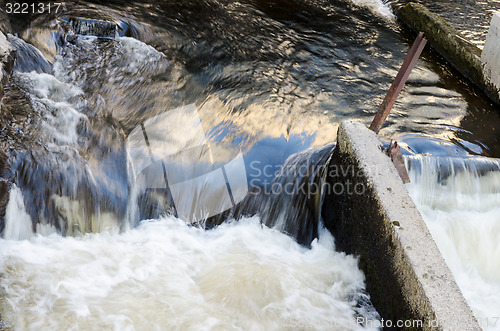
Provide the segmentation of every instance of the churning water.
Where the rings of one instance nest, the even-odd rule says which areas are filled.
[[[500,161],[481,157],[460,158],[454,157],[420,156],[407,157],[406,162],[411,180],[408,189],[464,295],[483,329],[487,330],[500,329],[498,314],[500,310],[500,240]]]
[[[298,153],[285,162],[290,155],[310,146],[300,144],[269,162],[248,162],[249,149],[256,141],[248,133],[263,134],[255,129],[259,121],[241,121],[239,125],[250,124],[246,134],[228,121],[227,106],[210,92],[204,97],[200,85],[185,68],[156,49],[135,38],[122,36],[109,40],[84,37],[60,44],[56,38],[37,35],[39,30],[31,29],[23,36],[39,49],[12,35],[8,36],[18,50],[16,67],[11,80],[13,89],[25,96],[32,118],[25,126],[35,144],[29,149],[13,149],[10,171],[17,184],[12,185],[0,247],[1,307],[3,327],[30,330],[48,329],[61,330],[100,329],[131,330],[162,329],[281,330],[303,328],[342,330],[365,329],[356,323],[356,317],[376,321],[379,317],[371,305],[356,258],[336,252],[332,236],[322,228],[319,216],[321,192],[308,196],[259,193],[242,203],[238,222],[228,214],[225,223],[208,232],[197,226],[188,226],[184,220],[164,214],[169,212],[168,203],[159,192],[139,188],[136,180],[139,171],[127,143],[140,124],[170,109],[193,102],[199,105],[196,118],[202,123],[200,144],[210,145],[211,166],[228,162],[238,148],[246,152],[248,168],[261,174],[268,164],[275,172],[284,163],[280,174],[256,175],[253,182],[263,192],[273,182],[297,184],[303,182],[321,185],[324,176],[313,169],[328,162],[333,145]],[[180,112],[178,118],[169,117],[170,133],[180,130],[161,149],[195,148],[185,143],[193,130],[181,126],[190,120]],[[147,144],[153,143],[158,132],[149,130]],[[295,170],[304,164],[312,173],[299,174]],[[226,144],[222,141],[240,135],[239,143]],[[268,130],[266,136],[275,140],[277,135]],[[259,113],[257,102],[248,105]],[[308,247],[298,244],[301,235]],[[240,216],[249,213],[263,215],[250,217]],[[185,200],[194,199],[184,191]],[[230,167],[226,165],[227,176],[231,177]]]
[[[0,269],[3,292],[0,300],[6,325],[19,329],[83,330],[89,329],[138,330],[168,329],[197,330],[217,329],[224,330],[275,330],[302,329],[357,330],[356,316],[377,320],[377,313],[358,304],[369,299],[364,291],[364,277],[357,267],[357,259],[334,251],[333,237],[324,229],[319,240],[315,240],[310,249],[299,245],[293,238],[262,225],[258,217],[242,219],[224,224],[211,231],[189,226],[179,219],[165,217],[157,220],[145,221],[138,227],[123,233],[106,232],[75,237],[62,237],[57,234],[47,236],[33,235],[30,229],[11,230],[8,235],[22,234],[16,238],[32,237],[28,240],[0,240]],[[20,206],[18,216],[9,220],[18,220],[26,216]],[[18,204],[18,200],[11,200],[11,205]]]

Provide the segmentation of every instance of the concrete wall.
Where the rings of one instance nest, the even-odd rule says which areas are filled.
[[[464,76],[483,91],[491,100],[500,105],[500,89],[494,86],[486,76],[483,70],[483,65],[481,61],[481,50],[464,37],[452,26],[446,21],[438,15],[431,12],[425,7],[420,4],[410,2],[404,6],[395,9],[397,17],[406,25],[415,32],[422,31],[424,35],[429,41],[430,46],[434,49],[442,56],[456,69]]]
[[[500,97],[500,13],[497,12],[493,15],[491,23],[485,43],[481,56],[481,60],[483,64],[486,78],[498,89],[499,99]]]
[[[441,330],[480,330],[479,326],[421,217],[388,156],[382,152],[382,145],[375,133],[367,129],[363,124],[356,122],[343,122],[339,127],[337,145],[328,171],[330,175],[322,213],[325,224],[335,236],[337,248],[350,254],[358,255],[361,269],[365,272],[367,288],[375,307],[384,319],[388,319],[395,323],[399,320],[414,320],[423,322],[422,327],[414,324],[407,329]],[[340,190],[342,185],[347,189]]]

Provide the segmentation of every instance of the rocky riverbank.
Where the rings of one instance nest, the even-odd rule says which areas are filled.
[[[15,57],[15,50],[9,42],[3,32],[0,32],[0,60],[1,64],[0,75],[0,97],[2,101],[0,103],[2,116],[0,118],[0,129],[2,132],[2,139],[7,136],[5,128],[7,127],[8,116],[4,111],[5,108],[3,100],[9,77],[14,65]],[[3,220],[5,216],[6,205],[8,201],[9,187],[8,181],[4,177],[7,171],[8,163],[8,156],[5,150],[7,147],[0,143],[0,232],[3,228]],[[8,23],[3,23],[0,26],[1,29],[8,29]],[[9,22],[3,19],[2,18],[1,22]]]

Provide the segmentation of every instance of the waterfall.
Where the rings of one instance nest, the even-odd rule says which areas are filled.
[[[37,229],[50,229],[68,235],[133,228],[141,219],[156,218],[174,211],[189,223],[209,220],[209,224],[219,224],[227,219],[260,214],[263,223],[290,235],[307,246],[318,236],[319,216],[326,165],[331,155],[333,145],[320,146],[290,155],[282,164],[278,164],[270,185],[263,185],[248,178],[251,188],[249,193],[243,153],[230,144],[208,140],[203,129],[207,125],[200,117],[200,110],[193,104],[170,110],[161,104],[170,98],[171,91],[159,86],[144,85],[145,77],[160,73],[172,75],[170,63],[161,52],[133,38],[117,37],[113,40],[79,39],[63,46],[51,69],[47,70],[42,53],[19,38],[11,37],[18,49],[19,66],[13,78],[22,88],[33,108],[33,115],[40,123],[33,138],[40,144],[29,150],[15,151],[11,171],[29,204],[26,209]],[[151,159],[163,162],[162,176],[144,173],[144,161]],[[124,93],[137,93],[147,100],[144,105]],[[89,61],[103,61],[89,71]],[[167,177],[171,192],[163,193]],[[226,184],[230,189],[224,200],[221,194],[226,191]],[[269,165],[259,164],[258,172]],[[146,181],[149,187],[140,187]],[[198,215],[189,220],[191,214]],[[118,102],[116,95],[122,96]]]
[[[6,223],[3,236],[5,239],[16,240],[20,240],[27,239],[33,236],[33,224],[29,215],[27,214],[21,190],[15,185],[13,185],[10,191],[10,196],[6,211],[6,215],[5,217]]]
[[[457,282],[483,329],[488,330],[498,329],[500,325],[495,318],[500,310],[500,275],[498,271],[500,267],[500,160],[481,157],[436,157],[417,155],[404,157],[411,180],[407,187]]]
[[[320,213],[324,195],[323,189],[327,173],[327,169],[335,144],[331,144],[324,146],[310,149],[290,156],[276,175],[269,188],[269,193],[261,203],[261,214],[266,225],[277,229],[292,236],[302,243],[308,244],[318,236],[318,229],[322,223]]]

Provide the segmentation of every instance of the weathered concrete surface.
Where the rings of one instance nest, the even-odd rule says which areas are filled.
[[[499,90],[486,78],[481,60],[481,50],[464,37],[452,26],[446,21],[438,15],[430,12],[427,8],[420,4],[410,2],[404,6],[395,9],[396,15],[406,25],[416,32],[420,31],[424,32],[424,35],[429,41],[430,46],[443,56],[448,62],[475,85],[481,89],[488,97],[496,103],[500,105],[500,97]]]
[[[359,255],[360,266],[365,273],[367,288],[375,307],[385,320],[391,320],[394,327],[398,320],[422,321],[422,327],[416,322],[406,329],[443,330],[480,330],[479,326],[414,204],[389,158],[382,150],[382,144],[374,133],[358,122],[343,122],[338,129],[337,145],[329,169],[331,181],[326,186],[337,190],[328,189],[322,213],[325,224],[335,236],[337,248],[348,253]],[[350,195],[345,189],[341,194],[338,185],[348,185],[352,188]]]
[[[500,99],[500,13],[498,12],[493,15],[488,33],[483,50],[481,56],[481,60],[483,64],[486,77],[497,89]]]

